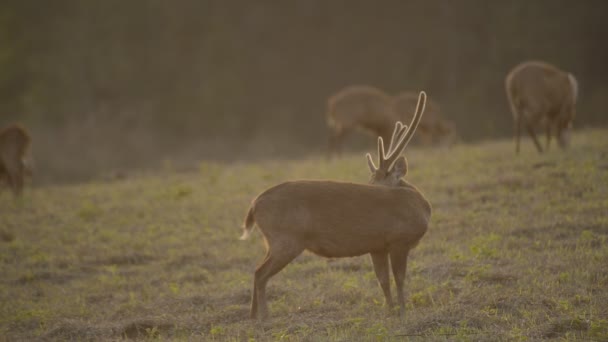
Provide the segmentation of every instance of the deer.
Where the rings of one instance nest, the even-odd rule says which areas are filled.
[[[378,167],[370,154],[366,153],[367,163],[371,174],[369,184],[322,180],[298,180],[281,183],[264,191],[253,200],[245,218],[241,240],[247,240],[256,226],[261,233],[266,247],[266,254],[261,264],[255,269],[250,314],[251,318],[263,320],[269,316],[266,296],[266,286],[269,279],[285,267],[305,250],[322,257],[335,258],[354,257],[370,253],[374,271],[385,297],[385,303],[391,313],[395,308],[392,298],[389,276],[389,258],[396,288],[400,314],[403,318],[405,311],[404,282],[409,252],[416,246],[427,231],[431,215],[431,204],[415,186],[403,179],[408,170],[407,160],[401,154],[412,137],[423,113],[427,94],[420,92],[417,108],[409,128],[399,122],[395,124],[388,151],[384,151],[384,137],[378,137]]]
[[[416,136],[421,144],[428,145],[450,145],[459,139],[454,123],[446,119],[442,116],[440,106],[433,100],[428,97],[424,115],[417,130]],[[400,120],[405,122],[411,119],[417,104],[418,94],[410,91],[403,91],[395,96],[391,102],[391,108],[395,116]]]
[[[536,136],[535,127],[544,126],[546,133],[546,150],[548,150],[551,138],[554,133],[560,148],[564,149],[569,146],[573,121],[576,113],[576,105],[578,94],[578,82],[573,74],[563,71],[545,62],[537,61],[527,61],[516,66],[507,75],[505,81],[506,94],[514,120],[514,129],[517,155],[520,149],[520,136],[523,125],[534,142],[538,152],[543,154],[543,149]]]
[[[27,156],[31,143],[31,139],[26,129],[18,124],[11,124],[0,130],[0,180],[5,178],[15,197],[21,196],[24,184],[24,179],[26,175],[31,175],[32,171]]]
[[[341,153],[343,140],[352,132],[358,129],[368,132],[376,136],[381,136],[386,142],[390,138],[396,119],[391,111],[390,102],[391,97],[381,90],[371,86],[363,85],[352,85],[341,90],[328,99],[326,117],[330,133],[328,144],[328,157]]]

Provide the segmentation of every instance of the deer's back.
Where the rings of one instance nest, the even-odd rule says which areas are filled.
[[[418,94],[413,92],[404,92],[397,95],[392,102],[392,109],[395,114],[402,122],[409,123],[412,119],[415,112],[418,100]],[[435,125],[437,122],[442,121],[439,105],[430,99],[427,99],[425,110],[420,122],[420,127]]]
[[[400,241],[415,243],[426,233],[431,212],[430,204],[415,187],[393,188],[362,184],[326,181],[296,181],[281,184],[269,189],[257,197],[253,204],[255,219],[259,229],[269,240],[278,239],[295,239],[303,243],[308,250],[324,256],[332,257],[355,256],[386,248],[388,244]]]
[[[537,116],[546,115],[552,116],[560,113],[563,106],[567,105],[567,101],[572,101],[571,86],[567,73],[549,64],[542,62],[533,61],[531,62],[525,62],[515,67],[509,74],[506,79],[506,86],[508,94],[515,107],[519,109],[527,108],[527,113]],[[536,121],[542,118],[540,117],[528,118]]]
[[[388,95],[376,88],[369,86],[350,86],[337,93],[328,100],[328,115],[333,120],[345,124],[352,124],[357,123],[374,125],[380,120],[382,124],[388,118],[390,118],[390,99]]]

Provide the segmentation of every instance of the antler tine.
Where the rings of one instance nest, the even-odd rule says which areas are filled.
[[[392,137],[391,142],[389,150],[387,154],[388,156],[392,155],[394,151],[394,147],[398,141],[400,141],[402,137],[405,133],[409,126],[401,124],[399,131],[395,134],[393,134],[393,139]]]
[[[370,153],[367,153],[366,156],[370,170],[373,172],[374,172],[379,169],[378,168],[373,161],[373,159]]]
[[[401,136],[397,145],[396,145],[394,150],[390,151],[390,155],[386,158],[384,166],[390,167],[400,154],[407,145],[412,137],[420,121],[421,117],[424,112],[427,97],[425,92],[421,91],[419,94],[418,100],[415,113],[409,128],[408,128],[406,133]]]
[[[386,160],[387,160],[385,151],[384,146],[383,138],[379,136],[378,139],[378,160],[379,164],[378,168],[383,168]]]
[[[394,143],[396,142],[402,133],[402,129],[403,125],[400,121],[398,121],[395,123],[395,127],[390,141],[388,152],[388,154],[390,154],[393,148]]]
[[[375,168],[373,162],[369,165],[374,167],[374,169],[387,169],[389,168],[391,163],[390,159],[390,155],[392,155],[393,150],[393,146],[395,142],[400,140],[407,128],[407,126],[402,124],[401,122],[397,121],[390,142],[388,152],[384,148],[384,142],[382,137],[378,137],[378,156],[379,164],[378,168]],[[370,156],[368,159],[372,157]]]

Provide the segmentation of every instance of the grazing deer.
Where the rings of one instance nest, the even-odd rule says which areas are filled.
[[[547,63],[536,61],[528,61],[518,65],[506,76],[505,86],[508,99],[515,122],[516,153],[519,153],[520,138],[522,125],[526,128],[540,154],[543,150],[536,136],[535,126],[544,126],[546,131],[546,148],[548,150],[552,134],[555,133],[560,148],[565,148],[569,146],[572,123],[575,116],[575,107],[578,95],[578,84],[575,77],[570,73],[565,72]]]
[[[429,98],[426,103],[424,115],[417,129],[417,137],[420,142],[426,145],[449,145],[455,142],[458,138],[454,124],[441,116],[440,106]],[[418,96],[415,92],[405,91],[395,96],[392,101],[392,110],[394,114],[400,121],[407,122],[411,120],[417,104]]]
[[[23,190],[24,178],[26,174],[31,174],[31,170],[27,161],[26,156],[29,149],[31,139],[26,130],[21,125],[13,124],[6,127],[0,131],[0,179],[6,179],[15,196],[20,196]]]
[[[328,156],[341,152],[342,142],[350,133],[356,129],[361,129],[369,132],[375,136],[380,136],[387,142],[393,129],[394,124],[397,120],[392,114],[390,107],[390,96],[378,89],[370,86],[360,85],[348,86],[329,98],[327,105],[327,122],[330,129],[330,133],[328,151]]]
[[[405,303],[403,287],[408,255],[427,231],[431,213],[431,205],[417,188],[403,179],[408,170],[406,158],[400,155],[415,131],[424,110],[426,94],[421,92],[415,114],[409,129],[400,122],[396,123],[387,154],[384,148],[383,137],[378,138],[379,167],[375,165],[370,154],[366,155],[371,175],[369,184],[362,184],[322,180],[302,180],[283,183],[266,190],[254,199],[245,220],[242,240],[247,239],[256,224],[264,239],[267,251],[264,260],[255,270],[251,308],[251,318],[267,318],[266,286],[269,279],[305,250],[321,256],[334,258],[359,256],[370,253],[375,273],[382,288],[388,308],[393,308],[389,278],[389,257],[396,286],[400,314],[404,313]]]

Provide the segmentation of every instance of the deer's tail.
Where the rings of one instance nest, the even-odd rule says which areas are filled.
[[[240,236],[240,240],[246,240],[250,237],[251,233],[253,230],[255,222],[254,213],[254,204],[252,204],[248,212],[243,225],[243,233],[241,237]]]

